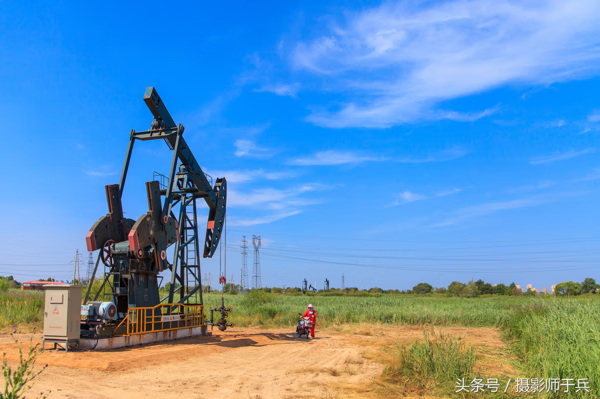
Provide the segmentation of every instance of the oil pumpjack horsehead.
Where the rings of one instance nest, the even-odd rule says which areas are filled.
[[[115,306],[108,312],[112,319],[113,331],[106,331],[105,335],[113,334],[118,322],[125,318],[129,309],[136,307],[153,307],[162,303],[202,305],[202,297],[196,203],[196,199],[202,198],[210,206],[203,250],[203,258],[211,258],[217,250],[224,227],[226,212],[227,183],[225,178],[217,178],[213,187],[200,167],[183,137],[184,128],[181,124],[176,125],[154,87],[148,87],[143,98],[154,118],[150,130],[139,132],[131,130],[129,144],[119,184],[107,185],[106,192],[109,212],[95,223],[86,235],[87,251],[101,250],[84,300],[87,304],[100,259],[105,267],[104,281],[93,302],[108,284]],[[163,139],[174,153],[166,187],[162,187],[158,181],[146,182],[146,188],[149,211],[136,221],[124,217],[121,199],[135,140],[145,141]],[[161,300],[159,296],[158,274],[168,269],[172,272],[169,295]],[[232,325],[225,320],[231,310],[222,303],[220,308],[212,309],[222,313],[219,322],[205,324],[218,326],[222,330]],[[175,243],[173,265],[168,262],[167,249]],[[177,218],[174,213],[175,205],[179,205]],[[104,322],[101,327],[109,330]]]

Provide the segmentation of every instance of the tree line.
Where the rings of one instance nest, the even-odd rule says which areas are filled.
[[[386,290],[376,287],[361,290],[357,287],[337,288],[330,288],[327,292],[319,289],[316,294],[335,295],[363,295],[378,294],[409,295],[413,294],[420,295],[441,295],[463,297],[476,297],[482,295],[498,295],[511,296],[527,295],[531,296],[548,294],[552,292],[544,293],[529,289],[524,291],[513,282],[507,285],[501,283],[493,285],[480,279],[463,283],[455,280],[447,287],[435,287],[428,283],[424,282],[417,284],[410,290],[404,290],[392,289]],[[569,281],[556,284],[554,294],[560,296],[575,296],[585,294],[600,294],[600,284],[596,284],[596,279],[588,277],[582,283]],[[263,287],[258,290],[268,293],[280,294],[303,295],[312,291],[304,292],[300,287]],[[9,289],[20,288],[21,284],[11,276],[0,276],[0,292]],[[240,285],[227,283],[223,288],[223,293],[236,294],[247,292]],[[205,293],[222,290],[203,285],[202,290]],[[168,290],[171,283],[167,283],[161,290]],[[38,281],[55,281],[52,277]],[[175,289],[180,286],[176,283]]]
[[[364,295],[377,294],[408,295],[438,295],[462,297],[477,297],[483,295],[510,296],[518,296],[523,295],[532,296],[553,294],[550,292],[538,292],[532,289],[523,290],[513,282],[509,285],[501,284],[491,284],[480,279],[463,283],[455,280],[447,287],[435,287],[425,282],[417,284],[410,290],[404,290],[392,289],[386,290],[376,287],[361,290],[357,287],[337,288],[330,288],[327,292],[323,290],[318,290],[317,295]],[[582,283],[570,281],[556,284],[554,294],[561,296],[571,296],[585,294],[595,294],[600,293],[600,285],[592,278],[586,278]],[[258,290],[268,293],[299,295],[312,294],[312,290],[305,292],[299,287],[263,287]],[[226,284],[223,291],[232,294],[236,294],[244,292],[241,286]]]

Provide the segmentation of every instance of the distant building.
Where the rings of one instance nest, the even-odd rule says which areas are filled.
[[[516,285],[516,288],[519,290],[521,290],[521,286],[520,285]]]
[[[68,284],[60,282],[40,281],[29,281],[22,283],[21,290],[44,290],[43,286],[46,285],[68,285]]]
[[[527,290],[532,289],[533,289],[533,288],[532,284],[528,284],[527,286]]]
[[[542,290],[543,293],[547,293],[547,289],[545,286]]]
[[[555,293],[555,289],[556,285],[552,285],[551,287],[552,293]]]
[[[539,294],[539,289],[537,288],[532,288],[532,290]]]

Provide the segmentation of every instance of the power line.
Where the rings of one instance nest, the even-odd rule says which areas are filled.
[[[439,247],[395,248],[392,249],[388,248],[364,248],[362,247],[358,248],[355,246],[351,248],[331,248],[331,246],[323,246],[321,247],[310,244],[311,252],[315,250],[332,250],[330,249],[341,251],[366,251],[371,252],[375,251],[396,252],[428,251],[451,250],[475,250],[501,248],[524,247],[529,247],[543,245],[570,244],[575,243],[597,241],[595,240],[574,241],[564,240],[559,241],[554,241],[536,244],[521,244],[509,245],[487,246],[448,247],[438,246]],[[279,246],[275,244],[270,244],[268,248],[279,248],[285,250],[297,248],[297,246]],[[539,252],[548,252],[546,251],[536,251]]]
[[[506,269],[495,271],[476,269],[434,269],[420,266],[408,267],[404,266],[396,267],[384,265],[361,264],[348,262],[326,261],[306,258],[292,257],[275,254],[266,254],[267,257],[270,256],[278,258],[282,258],[307,262],[326,264],[343,265],[378,269],[395,270],[421,271],[440,272],[464,272],[487,273],[509,273],[535,271],[565,271],[565,267],[556,268],[552,269],[547,267],[532,269],[519,268],[517,269]],[[597,268],[597,266],[589,266],[587,267],[580,267],[570,268],[567,270],[579,270]]]
[[[329,256],[358,258],[365,259],[398,259],[405,260],[428,261],[442,261],[446,262],[450,261],[473,262],[502,262],[506,261],[517,262],[565,262],[588,263],[594,263],[599,261],[597,260],[553,260],[557,258],[543,258],[535,259],[527,258],[519,259],[497,258],[440,258],[405,256],[377,256],[373,255],[369,256],[359,255],[331,254],[324,254]],[[284,251],[270,248],[264,248],[268,252],[289,252],[304,253],[307,251],[300,251],[288,250]]]
[[[73,263],[35,263],[31,264],[17,263],[0,263],[0,266],[38,266],[42,267],[49,266],[68,266]]]
[[[320,241],[325,240],[357,241],[388,242],[395,243],[399,243],[403,242],[408,243],[422,243],[426,242],[431,243],[456,243],[457,241],[434,240],[430,241],[420,240],[399,240],[373,239],[356,237],[324,236],[304,235],[284,233],[275,233],[269,232],[269,235],[294,237],[303,238],[307,238]],[[501,240],[495,239],[488,241],[470,241],[460,240],[459,242],[463,244],[471,243],[476,244],[491,242],[496,243],[509,243],[513,242],[520,243],[532,243],[536,242],[543,243],[561,242],[568,241],[600,241],[600,237],[593,238],[591,237],[573,237],[571,238],[562,238],[542,239],[524,240],[520,239],[508,240]],[[235,229],[236,232],[246,232],[243,230],[239,230]]]
[[[346,257],[368,259],[397,260],[409,260],[418,262],[427,261],[454,262],[510,262],[539,263],[599,263],[600,260],[591,258],[587,259],[563,259],[569,255],[551,257],[529,258],[440,258],[418,257],[387,256],[368,256],[320,253],[311,251],[311,254],[342,258]],[[281,252],[286,253],[290,252],[303,253],[307,251],[294,251],[288,250],[284,251],[269,248],[263,248],[263,251],[267,251],[266,256],[275,256],[293,259],[305,259],[283,256]],[[585,253],[577,256],[587,256],[600,254],[595,252],[590,253]],[[342,261],[337,263],[343,264]]]

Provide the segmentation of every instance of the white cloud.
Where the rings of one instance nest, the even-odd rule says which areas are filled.
[[[267,148],[256,145],[254,141],[242,139],[235,140],[234,146],[236,147],[235,155],[239,157],[264,158],[271,157],[275,152],[271,149]]]
[[[232,100],[238,97],[241,91],[238,87],[229,91],[224,94],[213,99],[208,102],[191,116],[193,123],[197,125],[202,126],[221,121],[221,116],[224,110]]]
[[[432,154],[424,158],[402,158],[396,159],[396,162],[405,163],[420,163],[439,162],[443,162],[453,160],[465,156],[470,152],[465,148],[457,146],[451,148]]]
[[[271,85],[264,86],[258,89],[253,90],[259,92],[270,92],[275,94],[279,96],[287,96],[295,98],[300,88],[300,83],[295,83],[291,84],[287,84]]]
[[[474,120],[492,113],[494,109],[464,114],[438,109],[441,102],[475,94],[510,84],[533,87],[563,81],[597,73],[599,69],[600,47],[600,3],[596,0],[551,0],[541,1],[523,0],[463,0],[436,2],[407,1],[391,2],[355,13],[346,13],[344,19],[327,26],[320,37],[296,43],[291,52],[292,67],[327,77],[328,90],[349,93],[355,96],[337,109],[316,111],[307,119],[318,125],[337,128],[350,127],[366,127],[381,128],[426,119]]]
[[[595,123],[600,122],[600,110],[595,110],[590,114],[588,116],[588,120],[593,123]]]
[[[514,188],[511,188],[507,190],[510,193],[515,193],[541,190],[556,186],[565,182],[557,182],[549,180],[545,180],[535,184],[530,184]]]
[[[92,170],[90,169],[86,169],[82,170],[83,173],[89,176],[96,177],[101,177],[117,175],[119,172],[115,170],[112,166],[108,165],[99,165],[96,169]]]
[[[405,204],[416,201],[427,199],[428,197],[424,195],[414,193],[409,191],[404,191],[406,192],[402,192],[399,196],[399,200],[395,201],[393,205],[398,205]]]
[[[266,130],[270,128],[271,124],[270,121],[262,124],[251,126],[244,126],[230,127],[220,126],[213,129],[217,131],[221,134],[224,134],[232,136],[240,136],[249,137],[256,136],[262,133]]]
[[[402,205],[417,201],[430,199],[437,197],[442,197],[458,193],[464,190],[457,188],[453,188],[453,189],[440,192],[436,193],[432,195],[427,195],[419,194],[408,191],[403,192],[398,195],[398,199],[389,206],[395,206]]]
[[[295,211],[274,214],[260,217],[252,218],[232,218],[227,222],[231,226],[252,226],[262,224],[267,224],[285,218],[296,215],[303,211],[297,210]]]
[[[350,164],[356,164],[368,162],[377,162],[390,161],[402,163],[419,163],[442,162],[456,159],[466,155],[470,152],[461,146],[455,146],[454,147],[434,153],[424,157],[418,158],[410,157],[398,158],[394,158],[379,156],[367,155],[362,153],[351,151],[330,150],[318,152],[310,156],[293,159],[286,162],[291,165],[308,166],[324,166]]]
[[[520,199],[502,202],[498,202],[466,207],[458,211],[455,216],[449,218],[440,223],[434,225],[434,227],[453,225],[468,219],[483,216],[502,211],[522,208],[536,206],[548,201],[547,199],[539,198],[532,198]]]
[[[458,193],[464,190],[458,188],[454,188],[452,189],[436,193],[435,196],[440,197],[442,197]]]
[[[596,168],[593,172],[581,178],[575,179],[570,182],[583,182],[599,180],[600,178],[600,168]]]
[[[258,216],[250,218],[240,218],[232,217],[228,220],[232,225],[241,226],[270,223],[283,218],[292,216],[303,212],[303,207],[320,203],[320,199],[316,198],[307,198],[302,195],[313,192],[328,190],[334,187],[316,183],[308,183],[285,189],[265,188],[248,191],[239,191],[236,189],[229,189],[227,204],[229,209],[244,208],[249,208],[254,211],[258,209],[260,213],[265,210],[277,211],[276,213]]]
[[[289,161],[288,164],[305,166],[326,165],[357,164],[355,163],[374,162],[385,161],[387,158],[364,155],[350,151],[329,150],[327,151],[318,152],[310,156],[301,158],[297,158]]]
[[[579,151],[570,151],[562,153],[557,153],[549,156],[536,158],[530,161],[530,164],[534,165],[543,164],[566,160],[574,158],[583,155],[593,153],[595,152],[595,148],[589,148]]]
[[[542,190],[548,188],[567,185],[591,181],[600,180],[600,168],[596,168],[591,171],[592,172],[587,174],[582,177],[565,180],[561,180],[555,181],[549,180],[541,181],[540,183],[527,185],[507,190],[512,193]]]
[[[563,119],[558,119],[556,120],[544,121],[539,123],[538,125],[542,128],[560,128],[566,125],[566,121]]]
[[[280,209],[285,205],[293,205],[298,206],[304,202],[298,200],[299,196],[308,192],[321,191],[332,188],[323,184],[313,183],[311,184],[305,184],[286,189],[266,188],[257,189],[243,192],[236,189],[229,189],[228,200],[228,207],[247,207],[276,208]]]
[[[298,176],[298,171],[290,171],[268,172],[262,169],[250,170],[211,170],[207,168],[203,168],[211,177],[225,177],[229,183],[244,183],[259,180],[282,180],[292,178]]]

